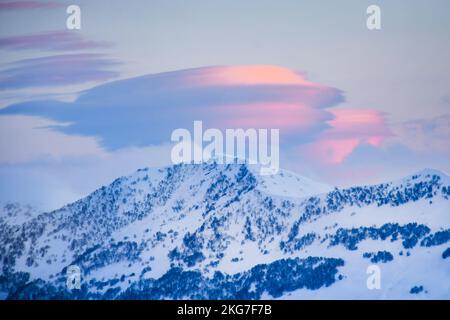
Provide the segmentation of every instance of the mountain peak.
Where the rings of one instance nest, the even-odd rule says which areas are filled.
[[[293,198],[303,198],[315,195],[326,193],[333,190],[333,186],[301,175],[287,170],[281,169],[275,174],[269,175],[260,175],[260,165],[251,164],[242,161],[228,164],[222,164],[214,158],[199,164],[187,164],[183,163],[179,164],[156,168],[144,168],[137,170],[136,174],[131,174],[128,178],[132,179],[136,175],[148,174],[152,175],[152,172],[160,172],[159,177],[162,178],[161,173],[173,170],[180,170],[191,177],[189,179],[194,179],[200,175],[211,176],[212,172],[223,173],[227,172],[236,174],[243,171],[247,172],[254,177],[256,184],[256,189],[268,195],[279,196]]]
[[[448,177],[448,175],[442,171],[430,168],[425,168],[425,169],[418,171],[413,175],[417,175],[424,176],[431,175],[436,175],[442,177]]]
[[[181,164],[158,168],[143,168],[130,175],[119,178],[82,199],[57,210],[30,218],[18,225],[15,219],[16,206],[5,207],[11,213],[0,215],[0,254],[9,259],[0,259],[0,269],[8,276],[6,285],[0,282],[0,291],[5,290],[20,297],[31,295],[42,297],[72,297],[65,287],[66,268],[75,265],[81,268],[87,289],[85,298],[100,298],[143,297],[149,292],[160,292],[161,298],[202,297],[236,297],[242,292],[247,292],[246,298],[261,298],[264,291],[276,298],[288,293],[298,298],[316,291],[325,296],[332,290],[340,290],[339,282],[347,285],[361,278],[353,270],[369,263],[388,263],[404,273],[401,284],[388,293],[390,298],[404,298],[413,286],[420,284],[428,289],[432,298],[448,294],[448,288],[440,287],[420,276],[431,269],[443,279],[448,279],[444,250],[450,241],[448,210],[450,191],[444,174],[436,170],[427,169],[400,181],[371,186],[357,186],[345,189],[336,189],[284,170],[273,176],[258,175],[259,170],[248,164],[222,164],[212,161],[199,164]],[[346,292],[348,298],[365,297],[375,294],[361,286],[362,291]],[[398,283],[398,279],[386,273],[383,282]],[[286,283],[281,290],[272,290],[270,286],[274,283]],[[185,283],[205,283],[203,288],[186,287]],[[29,277],[31,285],[19,281],[24,272]],[[258,277],[257,294],[249,281]],[[169,290],[159,290],[165,284]],[[414,272],[409,268],[414,263]]]
[[[410,181],[425,180],[436,179],[437,176],[439,180],[445,184],[450,182],[450,177],[445,173],[441,171],[434,169],[428,168],[424,169],[416,172],[402,179],[402,181]]]

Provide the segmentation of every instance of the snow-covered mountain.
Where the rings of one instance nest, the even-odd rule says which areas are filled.
[[[376,185],[340,189],[331,187],[282,170],[275,176],[259,176],[256,169],[246,164],[221,165],[211,162],[197,165],[184,164],[157,169],[142,169],[129,176],[116,179],[111,185],[100,188],[86,197],[55,211],[38,214],[15,205],[4,205],[0,215],[0,292],[12,299],[38,298],[145,299],[204,299],[241,298],[245,299],[278,298],[298,299],[343,298],[450,298],[450,178],[441,172],[426,170],[397,181]],[[82,271],[81,290],[69,290],[66,285],[67,266],[77,265]],[[377,264],[381,272],[381,289],[367,289],[367,267]]]

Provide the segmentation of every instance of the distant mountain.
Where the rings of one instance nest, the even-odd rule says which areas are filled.
[[[293,299],[348,298],[450,298],[449,248],[450,234],[450,178],[442,172],[426,170],[397,181],[375,185],[338,189],[282,170],[275,176],[259,176],[254,168],[244,164],[221,165],[210,162],[196,165],[178,165],[157,169],[142,169],[129,176],[119,178],[82,199],[51,212],[32,214],[27,218],[11,207],[0,214],[0,292],[9,299],[158,299],[289,298]],[[71,265],[77,265],[82,271],[81,290],[71,290],[66,287],[66,270]],[[377,264],[381,271],[381,289],[369,290],[366,285],[368,265]]]

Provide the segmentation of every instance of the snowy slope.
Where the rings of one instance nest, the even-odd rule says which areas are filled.
[[[157,169],[142,169],[129,176],[116,179],[113,183],[97,190],[87,197],[53,212],[43,213],[16,223],[4,214],[0,215],[0,265],[2,272],[0,279],[0,292],[8,292],[10,298],[88,298],[97,299],[130,298],[154,299],[203,298],[312,298],[450,298],[450,260],[445,253],[450,244],[450,178],[441,172],[426,170],[397,181],[376,185],[337,189],[282,170],[275,176],[259,176],[254,168],[244,164],[221,165],[211,162],[197,165],[179,165]],[[82,289],[71,291],[65,287],[66,267],[77,264],[82,270]],[[366,269],[371,264],[379,265],[381,272],[381,289],[368,291]]]

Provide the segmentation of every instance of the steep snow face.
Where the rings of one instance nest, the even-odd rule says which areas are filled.
[[[343,189],[334,188],[282,170],[275,176],[259,176],[254,168],[244,164],[221,165],[210,162],[196,165],[179,165],[157,169],[141,169],[132,175],[117,179],[110,185],[99,189],[87,197],[53,212],[43,213],[18,224],[0,215],[0,265],[2,272],[0,291],[9,292],[10,298],[147,298],[151,299],[172,298],[365,298],[450,298],[449,260],[445,254],[450,238],[450,178],[441,172],[427,170],[398,181],[370,186],[361,186]],[[82,271],[83,289],[72,291],[65,287],[66,267],[77,264]],[[368,290],[366,268],[373,263],[379,265],[382,271],[382,287],[378,290]]]
[[[286,170],[280,169],[278,173],[274,175],[261,175],[258,179],[258,189],[270,195],[297,198],[303,198],[328,192],[333,190],[333,186],[318,182]],[[256,176],[258,176],[258,171],[255,166],[250,166],[251,172]]]

